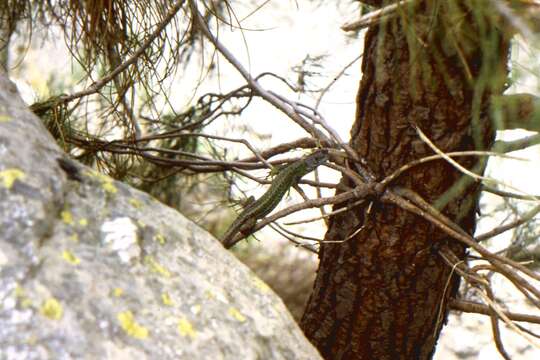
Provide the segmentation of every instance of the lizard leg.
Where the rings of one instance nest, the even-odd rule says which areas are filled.
[[[247,237],[252,233],[252,229],[255,225],[258,219],[254,218],[250,218],[249,220],[248,218],[240,228],[237,233],[229,244],[226,244],[225,248],[230,248],[243,239]]]
[[[242,238],[244,238],[250,235],[251,233],[252,228],[254,227],[257,221],[257,219],[255,218],[249,218],[251,219],[247,219],[243,225],[240,228],[238,232],[242,235]]]

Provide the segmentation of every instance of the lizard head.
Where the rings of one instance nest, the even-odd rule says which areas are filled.
[[[325,149],[320,149],[322,150],[318,150],[307,156],[304,160],[307,172],[311,172],[312,171],[320,165],[324,163],[329,159],[329,155],[327,150]]]

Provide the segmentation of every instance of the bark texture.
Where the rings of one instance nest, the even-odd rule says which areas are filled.
[[[428,5],[406,10],[398,17],[369,29],[365,39],[363,63],[363,76],[357,98],[356,120],[351,132],[351,144],[380,180],[411,160],[434,154],[420,139],[412,125],[418,126],[442,151],[470,150],[488,147],[494,137],[485,111],[488,97],[503,91],[506,74],[508,43],[491,25],[490,17],[476,8],[477,3],[434,2]],[[326,359],[428,359],[432,357],[440,330],[446,320],[448,298],[457,292],[459,281],[436,252],[443,243],[460,257],[464,257],[466,249],[431,224],[390,204],[384,204],[374,199],[370,213],[363,207],[357,207],[331,218],[325,240],[342,240],[354,233],[362,224],[365,228],[348,241],[340,244],[322,244],[320,252],[320,264],[313,291],[301,323],[304,332]],[[478,187],[474,184],[455,185],[463,176],[445,161],[437,161],[408,171],[393,183],[414,190],[430,203],[438,205],[444,214],[472,234],[475,226],[475,213],[478,197]],[[468,168],[473,168],[478,159],[468,158],[458,161]],[[344,177],[341,183],[352,187],[352,183]]]

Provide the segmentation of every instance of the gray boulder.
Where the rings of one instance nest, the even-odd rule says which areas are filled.
[[[172,209],[165,206],[145,194],[68,159],[55,143],[38,118],[30,112],[20,98],[14,85],[0,73],[0,359],[320,359],[318,353],[306,339],[278,297],[257,277],[223,248],[216,239]]]

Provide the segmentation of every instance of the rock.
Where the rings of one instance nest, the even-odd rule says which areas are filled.
[[[20,98],[14,86],[0,73],[0,359],[320,359],[318,353],[306,339],[278,297],[257,277],[223,248],[217,240],[174,210],[163,205],[149,196],[69,159],[58,147],[38,118],[30,112]]]

